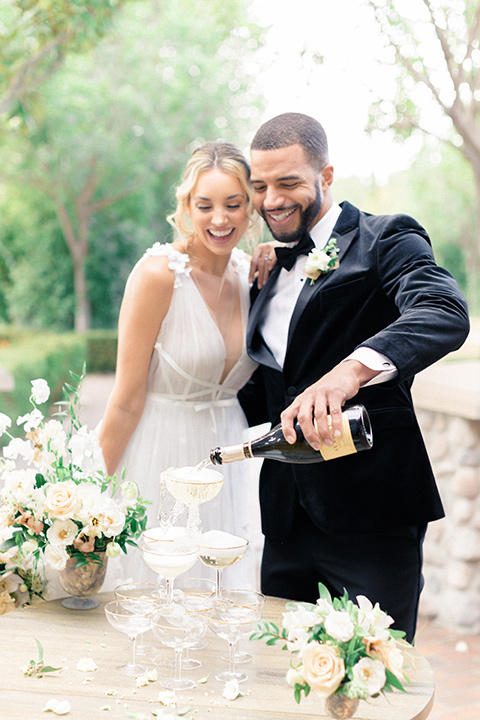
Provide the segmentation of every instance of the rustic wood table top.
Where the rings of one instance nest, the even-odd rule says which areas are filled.
[[[146,656],[147,666],[157,669],[159,680],[137,689],[135,679],[116,674],[113,667],[128,660],[129,641],[127,636],[111,627],[104,614],[104,604],[114,598],[112,593],[102,593],[97,596],[101,606],[93,610],[74,611],[64,608],[59,600],[43,603],[11,612],[0,617],[0,718],[7,720],[47,720],[57,716],[42,711],[50,699],[68,700],[71,707],[68,718],[123,720],[128,717],[153,719],[156,714],[181,712],[187,720],[308,720],[325,717],[323,701],[312,693],[298,705],[294,700],[293,690],[285,681],[290,655],[281,649],[281,645],[267,646],[264,641],[243,641],[240,647],[253,655],[253,661],[236,666],[248,674],[248,679],[239,686],[244,695],[228,702],[222,695],[224,685],[215,679],[215,673],[228,667],[221,658],[228,644],[208,630],[206,637],[209,646],[205,650],[190,651],[190,656],[201,660],[202,666],[196,670],[183,671],[183,675],[197,682],[195,689],[176,692],[177,706],[169,709],[158,702],[159,693],[165,691],[160,684],[160,678],[174,675],[169,663],[173,658],[173,650],[159,646],[160,664],[152,665],[152,656]],[[406,693],[395,691],[361,703],[354,716],[355,720],[423,720],[428,717],[433,703],[434,687],[433,673],[426,659],[412,648],[407,661],[411,682]],[[37,657],[36,638],[44,648],[44,664],[63,667],[61,672],[37,677],[24,675],[22,668]],[[280,624],[286,601],[267,597],[263,618]],[[82,672],[75,667],[82,658],[91,658],[99,668],[92,672]],[[145,639],[154,642],[153,634],[147,632]]]

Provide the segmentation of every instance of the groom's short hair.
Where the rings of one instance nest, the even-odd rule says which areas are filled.
[[[312,117],[299,113],[290,112],[276,116],[262,125],[254,136],[251,146],[251,150],[270,150],[288,147],[298,143],[303,149],[312,167],[319,171],[328,163],[328,143],[326,134],[321,124]]]

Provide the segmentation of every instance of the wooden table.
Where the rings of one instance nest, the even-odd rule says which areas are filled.
[[[0,718],[7,720],[45,720],[61,716],[41,712],[50,698],[70,701],[71,711],[64,717],[85,720],[125,720],[131,712],[152,720],[151,711],[175,712],[158,704],[158,695],[163,689],[158,681],[137,689],[134,679],[114,673],[114,666],[126,660],[127,637],[109,626],[104,614],[103,605],[114,597],[109,593],[99,594],[100,608],[88,611],[73,611],[63,608],[60,599],[14,611],[0,617]],[[290,655],[279,646],[267,646],[264,641],[243,642],[243,647],[253,654],[253,662],[239,666],[248,674],[248,680],[239,686],[245,696],[227,702],[222,696],[223,685],[214,678],[214,673],[227,667],[220,657],[226,651],[226,642],[207,631],[208,649],[189,653],[203,662],[202,668],[184,672],[185,676],[197,681],[208,676],[208,680],[192,690],[176,693],[178,701],[177,710],[192,707],[183,717],[189,720],[305,720],[324,717],[323,700],[313,697],[314,693],[297,705],[293,697],[293,689],[284,682]],[[423,720],[428,717],[433,703],[434,683],[432,671],[426,659],[412,649],[407,662],[411,669],[411,684],[406,694],[395,691],[370,701],[361,701],[354,720]],[[22,669],[31,659],[36,659],[36,637],[44,647],[44,663],[54,666],[63,665],[63,672],[42,676],[24,676]],[[286,601],[268,597],[263,618],[280,624]],[[168,666],[174,651],[158,648],[164,659],[157,669],[159,678],[174,671]],[[99,668],[94,672],[84,673],[75,668],[81,658],[92,658]],[[117,695],[108,695],[108,691],[116,691]],[[107,705],[111,710],[102,711]]]

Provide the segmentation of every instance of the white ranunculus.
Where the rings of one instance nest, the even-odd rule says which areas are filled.
[[[135,504],[139,493],[138,487],[136,483],[132,481],[124,481],[120,486],[121,493],[124,503],[127,507],[131,505]]]
[[[106,553],[107,557],[113,558],[118,556],[121,551],[121,547],[118,543],[114,542],[109,542],[106,548]]]
[[[56,545],[48,544],[45,548],[44,553],[44,557],[45,561],[52,569],[56,570],[60,570],[64,569],[68,560],[69,556],[64,547],[60,545]]]
[[[347,612],[334,610],[325,617],[324,624],[325,630],[332,638],[340,642],[347,642],[352,639],[355,631],[354,623]]]
[[[290,667],[286,675],[286,681],[289,685],[294,686],[297,684],[302,685],[306,682],[300,672],[295,667]]]
[[[386,679],[385,667],[381,661],[363,657],[353,667],[353,674],[354,680],[365,685],[369,695],[372,696],[380,692],[385,685]]]
[[[43,414],[37,409],[34,409],[33,411],[17,418],[17,426],[24,425],[25,432],[30,432],[38,427],[44,418]]]
[[[31,381],[32,389],[32,398],[36,404],[41,404],[45,403],[48,399],[50,395],[50,389],[47,383],[44,379],[37,379]]]
[[[10,418],[5,414],[4,413],[0,413],[0,436],[4,434],[7,429],[7,428],[11,427],[12,422]]]
[[[79,530],[76,524],[71,519],[61,520],[56,519],[46,532],[48,542],[54,545],[60,545],[65,547],[71,544],[77,535]]]
[[[316,271],[324,272],[328,269],[331,258],[324,250],[313,249],[308,255],[304,270],[306,274],[316,273],[314,272]]]
[[[27,440],[23,440],[19,438],[15,438],[10,441],[8,445],[4,447],[3,452],[4,457],[8,459],[15,460],[20,456],[28,462],[32,461],[34,450],[33,445]]]

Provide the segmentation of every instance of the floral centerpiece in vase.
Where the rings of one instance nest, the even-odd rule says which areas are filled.
[[[408,683],[403,649],[409,645],[403,640],[404,632],[390,629],[393,619],[380,609],[378,603],[374,605],[364,596],[357,596],[357,605],[350,600],[346,591],[341,598],[332,598],[327,588],[319,582],[319,598],[316,604],[301,602],[288,602],[283,617],[282,629],[270,622],[260,622],[250,639],[267,639],[267,644],[284,643],[283,649],[290,650],[292,656],[286,680],[294,689],[294,697],[298,703],[312,691],[325,700],[326,713],[335,718],[348,718],[354,714],[361,700],[376,696],[380,693],[397,689],[404,692],[403,682]]]
[[[83,378],[71,373],[78,387],[66,384],[63,389],[65,401],[57,403],[62,409],[51,419],[45,419],[38,406],[47,402],[51,391],[44,379],[33,380],[30,400],[32,411],[18,418],[16,424],[24,426],[25,438],[13,438],[7,430],[13,424],[9,417],[0,412],[0,436],[6,434],[11,440],[3,449],[3,456],[0,460],[0,478],[3,482],[0,497],[0,603],[5,611],[16,605],[31,601],[36,596],[42,598],[46,588],[45,566],[58,570],[60,582],[66,591],[79,598],[66,598],[64,605],[82,610],[99,604],[87,596],[96,592],[104,578],[107,559],[127,550],[127,545],[134,543],[146,526],[146,501],[140,497],[135,483],[107,476],[97,434],[81,425],[78,414],[78,391]]]

